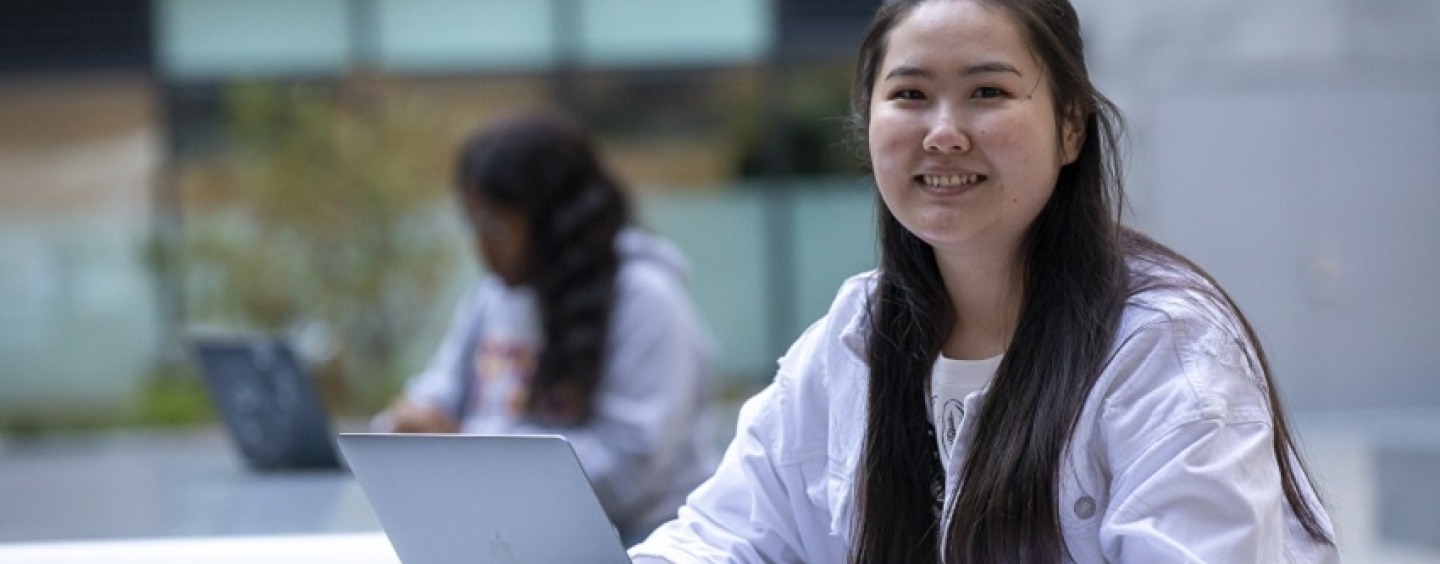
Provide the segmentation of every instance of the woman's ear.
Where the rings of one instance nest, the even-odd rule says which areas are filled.
[[[1085,120],[1084,114],[1073,107],[1064,113],[1066,117],[1061,125],[1062,157],[1062,165],[1069,165],[1077,159],[1086,137]]]

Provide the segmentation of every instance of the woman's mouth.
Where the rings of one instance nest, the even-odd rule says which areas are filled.
[[[976,174],[942,175],[930,175],[917,175],[913,178],[917,183],[930,188],[939,188],[943,189],[958,188],[962,188],[976,184],[985,181],[988,177],[984,175]]]

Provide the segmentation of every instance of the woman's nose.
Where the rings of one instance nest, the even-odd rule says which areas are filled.
[[[969,137],[965,132],[962,122],[953,110],[941,109],[934,118],[923,141],[924,148],[927,152],[940,153],[962,153],[968,151],[971,145]]]

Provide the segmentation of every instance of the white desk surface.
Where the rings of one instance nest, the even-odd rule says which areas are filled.
[[[280,535],[375,532],[382,530],[361,490],[347,471],[254,472],[234,452],[227,436],[216,427],[185,431],[118,432],[37,439],[9,437],[0,442],[0,543]]]
[[[0,564],[277,564],[281,563],[328,564],[401,564],[382,532],[333,534],[168,538],[0,544]]]
[[[0,438],[0,564],[154,563],[273,564],[297,563],[390,564],[399,563],[356,481],[344,471],[254,472],[234,452],[227,436],[216,427],[184,431],[119,432],[38,439]]]
[[[260,473],[247,470],[218,428],[180,432],[150,431],[29,440],[0,436],[0,564],[176,563],[257,564],[399,564],[357,483],[345,471]],[[1314,477],[1325,492],[1347,561],[1371,564],[1440,564],[1440,490],[1435,489],[1434,474],[1440,467],[1440,410],[1423,409],[1360,413],[1305,414],[1296,421]]]

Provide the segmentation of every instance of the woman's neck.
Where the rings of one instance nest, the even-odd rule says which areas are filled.
[[[942,348],[942,354],[948,358],[967,360],[981,360],[1003,354],[1008,347],[1018,316],[1023,297],[1023,280],[1016,258],[999,254],[972,255],[961,258],[944,256],[937,253],[937,263],[955,314],[955,323]]]

